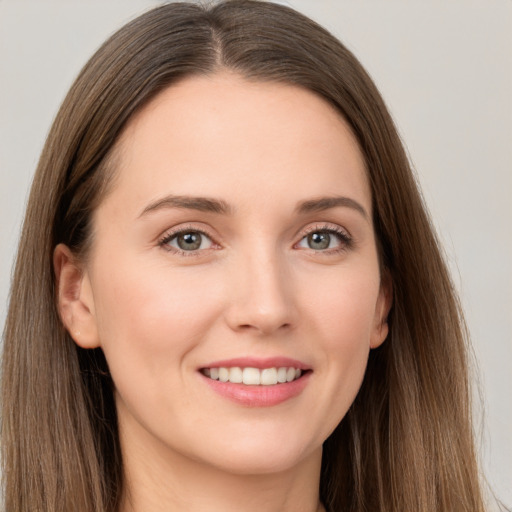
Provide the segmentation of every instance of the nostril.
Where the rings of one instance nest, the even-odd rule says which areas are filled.
[[[252,331],[259,332],[263,334],[270,334],[279,331],[288,330],[292,327],[291,323],[284,323],[280,325],[270,322],[267,323],[263,322],[256,322],[253,324],[248,323],[244,324],[240,324],[236,329],[240,331]]]

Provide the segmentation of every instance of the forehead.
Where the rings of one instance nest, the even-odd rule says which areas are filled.
[[[297,86],[273,82],[249,81],[235,74],[225,72],[207,76],[189,77],[169,87],[157,96],[130,121],[118,143],[117,176],[115,189],[133,204],[155,198],[163,193],[224,197],[231,196],[243,203],[246,192],[252,197],[259,195],[263,203],[271,188],[274,201],[276,194],[301,197],[350,192],[369,209],[370,195],[363,157],[353,134],[339,112],[326,101],[310,91]]]

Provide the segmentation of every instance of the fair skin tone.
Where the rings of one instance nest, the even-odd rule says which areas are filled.
[[[386,317],[390,306],[391,287],[382,284],[371,213],[371,198],[363,159],[351,131],[336,111],[312,93],[290,85],[247,81],[230,73],[222,72],[207,77],[190,77],[164,91],[132,119],[119,141],[116,175],[112,188],[94,214],[94,240],[86,263],[77,261],[67,247],[59,245],[55,252],[61,318],[78,345],[84,348],[102,347],[114,381],[127,487],[122,512],[205,511],[322,511],[318,493],[322,444],[346,413],[361,386],[369,351],[382,343],[387,335]],[[212,367],[259,366],[275,377],[280,366],[297,367],[293,382],[262,385],[213,381]]]

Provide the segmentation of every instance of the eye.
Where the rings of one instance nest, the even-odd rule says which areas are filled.
[[[315,229],[302,238],[296,247],[310,249],[316,251],[326,251],[334,249],[334,250],[347,248],[350,244],[351,240],[348,234],[340,230],[331,228],[324,228],[320,229]]]
[[[213,241],[203,232],[195,230],[188,230],[171,234],[161,241],[161,245],[168,248],[172,248],[178,251],[192,252],[211,248],[213,245]]]

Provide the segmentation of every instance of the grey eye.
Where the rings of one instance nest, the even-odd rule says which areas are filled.
[[[179,249],[183,251],[194,251],[211,247],[212,243],[211,239],[203,233],[196,231],[188,231],[175,234],[168,243],[169,246]]]
[[[298,247],[318,251],[324,251],[328,249],[334,249],[342,247],[348,244],[349,240],[342,234],[330,229],[316,230],[303,237],[298,244]]]
[[[331,241],[331,234],[324,232],[315,232],[310,234],[306,237],[309,248],[316,250],[323,250],[329,248]]]

